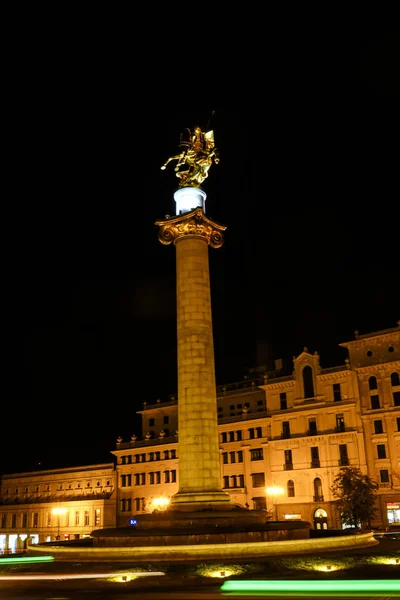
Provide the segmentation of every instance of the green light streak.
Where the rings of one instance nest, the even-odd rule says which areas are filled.
[[[226,592],[239,591],[264,592],[272,594],[285,592],[295,595],[317,592],[328,593],[331,595],[342,592],[350,593],[357,592],[362,592],[368,594],[372,592],[381,594],[386,593],[400,592],[400,579],[394,580],[288,580],[284,581],[270,580],[261,580],[225,581],[221,587],[221,591]]]
[[[34,557],[30,557],[0,558],[0,566],[3,564],[9,564],[26,563],[49,562],[54,560],[54,556],[38,556]]]

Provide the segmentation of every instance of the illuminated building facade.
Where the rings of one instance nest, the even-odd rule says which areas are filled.
[[[2,475],[0,495],[0,553],[21,551],[29,544],[58,540],[87,538],[94,529],[114,526],[116,506],[115,493],[115,470],[114,463],[110,463],[61,469]]]
[[[372,527],[400,527],[400,321],[397,327],[364,335],[356,333],[355,340],[341,344],[349,353],[344,365],[325,369],[321,367],[319,355],[306,349],[294,359],[290,374],[285,376],[281,361],[276,361],[274,370],[256,369],[242,382],[217,387],[218,430],[222,489],[231,496],[233,503],[267,511],[266,519],[301,519],[309,521],[314,528],[341,528],[340,516],[336,513],[330,488],[341,466],[358,467],[378,483],[376,516]],[[165,508],[167,501],[179,490],[177,397],[171,396],[166,402],[144,403],[141,414],[143,435],[126,441],[119,438],[113,452],[116,462],[75,468],[2,475],[0,495],[0,551],[23,548],[28,538],[30,543],[62,539],[84,538],[97,528],[127,525],[134,514]],[[57,515],[58,508],[68,509]]]
[[[355,340],[340,345],[348,349],[349,356],[341,366],[325,369],[321,368],[319,355],[305,350],[294,359],[291,375],[284,375],[278,360],[272,372],[254,372],[244,382],[217,387],[218,429],[222,486],[235,503],[257,509],[266,509],[269,518],[308,520],[316,528],[341,528],[340,516],[335,510],[330,488],[341,467],[348,466],[359,468],[379,483],[375,527],[400,526],[400,325],[394,328],[361,336],[357,334]],[[119,440],[115,451],[118,485],[117,526],[127,524],[132,513],[157,509],[156,503],[169,498],[178,491],[178,448],[177,397],[171,396],[168,401],[143,406],[141,411],[143,439],[132,438],[130,442]]]

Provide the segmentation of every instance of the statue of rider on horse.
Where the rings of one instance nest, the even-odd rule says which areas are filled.
[[[218,165],[219,159],[219,155],[214,143],[214,130],[203,132],[199,126],[195,126],[192,132],[189,128],[186,128],[180,137],[180,153],[169,158],[161,167],[163,171],[171,161],[177,160],[175,168],[176,175],[180,180],[179,187],[200,187],[203,181],[208,177],[208,173],[213,161]]]

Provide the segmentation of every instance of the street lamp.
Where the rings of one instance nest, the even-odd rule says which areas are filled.
[[[57,523],[58,531],[56,539],[59,540],[60,540],[60,516],[65,514],[67,513],[67,509],[66,508],[56,507],[58,508],[53,508],[51,512],[52,512],[53,515],[57,515]]]
[[[267,487],[266,489],[266,493],[267,495],[272,497],[272,501],[273,509],[275,506],[275,521],[278,521],[278,508],[277,503],[275,500],[275,505],[273,500],[274,496],[276,498],[284,493],[284,489],[278,486],[273,486],[271,487]]]

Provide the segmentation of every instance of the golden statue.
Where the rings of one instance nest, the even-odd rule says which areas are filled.
[[[208,177],[208,173],[213,161],[218,165],[219,159],[219,155],[214,143],[214,131],[203,132],[200,127],[196,126],[192,131],[187,127],[180,137],[180,153],[169,158],[161,167],[163,171],[171,161],[177,160],[175,168],[176,175],[180,180],[179,187],[200,187],[203,181]]]

